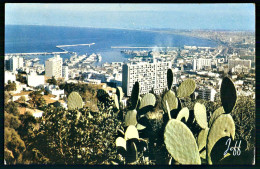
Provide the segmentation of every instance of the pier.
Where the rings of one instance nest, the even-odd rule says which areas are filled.
[[[64,52],[40,52],[26,53],[7,53],[5,54],[6,56],[13,55],[25,56],[28,55],[49,55],[58,54],[62,54],[71,53],[67,51],[62,51]]]
[[[111,48],[118,48],[119,49],[128,48],[132,49],[131,48],[135,49],[138,48],[136,49],[140,48],[142,49],[145,48],[149,48],[147,49],[152,48],[176,48],[174,47],[155,47],[157,46],[151,47],[134,47],[120,46],[111,46]]]
[[[95,44],[96,43],[91,43],[89,44],[80,44],[64,45],[57,45],[56,47],[64,51],[60,52],[40,52],[24,53],[7,53],[4,55],[9,56],[13,56],[11,55],[19,56],[38,55],[48,55],[61,54],[76,53],[74,52],[70,52],[62,48],[64,47],[79,46],[87,46],[91,47],[90,46]]]
[[[59,48],[64,47],[79,46],[89,46],[90,48],[90,46],[95,44],[96,43],[91,43],[89,44],[81,44],[67,45],[58,45],[55,47]]]

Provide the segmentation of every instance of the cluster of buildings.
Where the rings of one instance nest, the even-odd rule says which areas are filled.
[[[194,79],[196,83],[197,87],[195,91],[195,97],[207,100],[214,101],[219,98],[221,81],[223,73],[232,73],[231,77],[235,84],[239,95],[255,96],[255,75],[254,60],[240,57],[243,50],[247,54],[254,55],[254,50],[243,48],[239,48],[232,46],[221,46],[214,47],[185,46],[181,48],[173,47],[169,47],[163,51],[158,50],[154,51],[142,50],[123,50],[122,53],[137,56],[129,59],[127,63],[119,62],[105,63],[100,66],[96,66],[91,63],[102,60],[102,56],[98,54],[84,55],[79,56],[74,55],[69,59],[64,60],[58,55],[45,61],[45,65],[39,63],[34,59],[26,59],[22,57],[9,55],[5,57],[5,82],[12,81],[16,81],[16,74],[20,71],[25,72],[27,83],[24,90],[31,89],[42,86],[51,94],[56,96],[58,100],[65,96],[63,91],[54,86],[47,84],[46,80],[50,78],[61,79],[68,83],[75,83],[79,82],[96,85],[101,85],[105,84],[111,87],[111,94],[116,86],[122,86],[125,96],[130,96],[135,82],[138,81],[140,85],[140,93],[144,94],[153,90],[156,94],[160,94],[167,86],[167,70],[172,69],[174,73],[173,83],[177,88],[180,83],[186,79]],[[244,79],[240,78],[243,73]]]

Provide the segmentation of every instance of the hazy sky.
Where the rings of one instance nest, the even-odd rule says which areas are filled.
[[[68,4],[28,3],[15,3],[13,4],[7,3],[5,10],[5,24],[20,25],[43,25],[64,26],[87,27],[114,28],[129,28],[133,29],[148,28],[163,28],[186,29],[209,29],[242,30],[255,30],[255,5],[251,3],[245,4],[187,4],[131,4],[127,3],[103,4]]]

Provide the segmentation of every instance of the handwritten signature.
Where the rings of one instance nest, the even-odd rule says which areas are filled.
[[[225,145],[229,145],[228,146],[226,150],[223,155],[225,156],[228,152],[229,151],[233,151],[233,156],[240,156],[241,152],[240,148],[241,144],[241,139],[239,142],[238,147],[237,145],[238,141],[235,142],[235,146],[231,147],[230,146],[231,142],[231,138],[230,138],[226,141]]]

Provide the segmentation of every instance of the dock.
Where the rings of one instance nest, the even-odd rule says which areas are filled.
[[[79,46],[89,46],[90,48],[90,46],[95,44],[96,43],[91,43],[89,44],[80,44],[66,45],[58,45],[55,47],[59,48],[64,47]]]
[[[142,48],[140,49],[147,48],[147,49],[154,48],[176,48],[174,47],[159,47],[153,46],[155,47],[135,47],[121,46],[111,46],[111,48],[118,48],[119,49],[128,48],[132,49],[130,48],[135,49],[137,49]]]
[[[48,55],[61,54],[76,53],[74,52],[70,52],[62,48],[64,47],[79,46],[87,46],[91,47],[90,46],[95,44],[96,43],[91,43],[89,44],[80,44],[64,45],[57,45],[56,47],[64,51],[60,52],[40,52],[24,53],[7,53],[4,55],[9,56],[13,56],[11,55],[19,56],[38,55]]]

